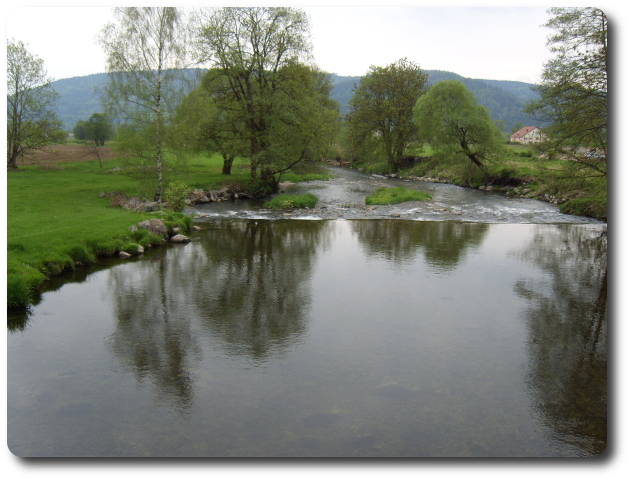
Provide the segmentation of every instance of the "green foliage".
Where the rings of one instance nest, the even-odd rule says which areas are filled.
[[[163,200],[168,204],[168,209],[177,212],[181,212],[186,205],[186,198],[189,190],[187,186],[180,181],[173,181],[168,184],[165,190]]]
[[[259,7],[227,7],[203,11],[200,20],[201,28],[199,42],[202,59],[212,59],[215,65],[204,78],[203,85],[212,98],[221,120],[212,124],[208,133],[210,139],[240,139],[236,144],[250,160],[250,175],[261,180],[260,184],[250,186],[258,193],[270,188],[272,193],[277,191],[278,177],[303,160],[312,160],[321,158],[335,139],[338,107],[329,97],[331,86],[329,76],[315,68],[299,62],[309,56],[310,46],[307,40],[309,24],[307,15],[303,11],[291,8]]]
[[[93,142],[98,146],[104,146],[105,142],[113,137],[113,127],[106,114],[96,113],[91,115],[88,121],[79,120],[73,129],[73,133],[76,140],[85,140]]]
[[[175,7],[115,8],[116,23],[109,23],[102,29],[99,39],[107,58],[110,82],[104,90],[104,97],[108,111],[123,119],[139,131],[151,131],[151,136],[142,135],[146,143],[145,151],[151,151],[152,162],[155,168],[156,187],[154,201],[161,201],[163,182],[163,169],[162,160],[165,137],[165,126],[173,112],[180,95],[185,92],[182,81],[183,74],[179,68],[186,62],[186,30],[182,13]]]
[[[541,98],[528,104],[526,110],[531,115],[550,124],[542,130],[547,138],[539,147],[548,155],[566,160],[567,169],[583,176],[607,176],[608,113],[607,108],[608,65],[607,44],[607,20],[605,14],[597,8],[553,8],[548,11],[554,16],[544,25],[556,31],[548,40],[551,52],[557,55],[545,64],[541,84],[536,89]]]
[[[396,204],[408,201],[426,201],[432,198],[428,193],[407,189],[403,187],[397,187],[389,188],[383,187],[374,191],[370,196],[366,197],[365,203],[368,205],[385,205]]]
[[[51,79],[46,77],[47,73],[43,68],[43,61],[27,51],[25,46],[21,41],[7,40],[7,166],[13,169],[17,169],[17,159],[26,153],[35,150],[40,150],[49,145],[63,141],[67,135],[62,129],[61,121],[56,117],[53,108],[60,96],[51,87]]]
[[[502,133],[492,121],[486,109],[482,106],[477,104],[473,94],[460,82],[453,80],[438,83],[432,86],[427,93],[418,100],[414,108],[414,121],[418,127],[418,135],[430,144],[438,157],[463,158],[467,159],[481,169],[487,161],[491,160],[504,152],[504,141]]]
[[[607,220],[607,196],[598,196],[596,197],[583,197],[570,200],[560,205],[560,211],[563,213],[578,215],[584,215],[595,218],[601,219],[605,221]]]
[[[262,207],[266,208],[286,210],[294,208],[313,208],[317,202],[317,197],[312,194],[307,194],[303,195],[279,195],[273,199],[264,203]]]
[[[416,139],[417,127],[413,121],[413,108],[417,99],[426,91],[427,77],[414,62],[402,59],[385,67],[372,66],[366,76],[362,78],[350,102],[350,111],[347,117],[347,141],[351,151],[356,152],[354,156],[362,156],[367,151],[374,151],[377,145],[386,157],[391,168],[396,169],[405,154],[405,150],[409,143]]]

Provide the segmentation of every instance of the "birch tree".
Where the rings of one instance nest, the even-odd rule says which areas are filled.
[[[146,139],[147,129],[151,129],[151,149],[137,149],[137,155],[150,159],[154,166],[157,183],[154,201],[160,201],[162,197],[164,136],[165,124],[168,116],[174,109],[172,101],[181,93],[181,68],[186,67],[188,32],[182,12],[175,7],[126,7],[114,9],[118,22],[107,24],[100,33],[99,41],[105,52],[110,81],[105,91],[106,102],[113,116],[124,122],[131,123],[136,130],[142,130]]]

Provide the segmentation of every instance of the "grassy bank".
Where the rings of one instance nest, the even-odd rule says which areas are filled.
[[[130,196],[152,197],[155,190],[155,183],[149,172],[135,165],[133,159],[110,159],[104,161],[102,169],[97,160],[76,162],[50,161],[39,165],[34,160],[30,165],[20,167],[19,171],[7,173],[7,302],[9,307],[19,307],[30,303],[33,295],[47,279],[63,271],[94,263],[99,256],[111,256],[122,250],[132,249],[135,244],[147,247],[161,243],[159,239],[141,229],[136,232],[129,232],[128,228],[139,221],[156,217],[157,213],[138,213],[111,206],[109,199],[97,196],[100,192],[120,191]],[[235,161],[232,176],[221,175],[222,159],[217,155],[210,156],[196,155],[183,162],[170,157],[165,172],[165,183],[180,180],[190,188],[214,189],[248,182],[250,167],[240,160]],[[178,214],[170,214],[166,220],[185,229],[190,226],[190,219]],[[314,178],[312,174],[301,176],[293,174],[286,176],[292,181]],[[319,174],[318,178],[328,178]]]
[[[540,158],[532,153],[528,147],[517,145],[509,145],[506,155],[494,162],[488,164],[483,171],[468,162],[439,162],[432,158],[426,159],[409,168],[396,172],[399,177],[404,178],[424,177],[469,188],[492,186],[493,191],[513,196],[522,196],[557,203],[563,213],[587,216],[607,221],[607,182],[605,178],[587,178],[575,174],[568,169],[571,165],[566,161]],[[354,163],[352,167],[373,173],[393,173],[388,170],[387,162],[383,160],[367,163]],[[416,156],[430,157],[432,152],[428,148],[415,152]]]

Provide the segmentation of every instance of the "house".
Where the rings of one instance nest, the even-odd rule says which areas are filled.
[[[525,144],[539,143],[545,139],[545,137],[540,128],[533,126],[529,126],[522,128],[510,136],[510,142]]]

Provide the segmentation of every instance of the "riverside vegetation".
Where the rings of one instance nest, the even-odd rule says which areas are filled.
[[[559,159],[550,159],[538,154],[531,147],[520,145],[508,145],[506,152],[500,157],[486,165],[484,169],[480,169],[473,165],[460,162],[444,160],[436,160],[430,147],[417,146],[411,150],[416,156],[417,162],[394,171],[389,167],[386,158],[374,158],[369,161],[354,161],[351,167],[371,173],[395,175],[401,178],[418,179],[428,179],[469,188],[486,189],[508,195],[528,197],[557,204],[562,213],[586,216],[607,222],[607,177],[596,177],[576,176],[566,169],[566,161]]]
[[[131,158],[116,158],[102,161],[102,168],[97,160],[39,165],[34,161],[7,175],[7,307],[22,307],[31,303],[43,283],[49,278],[64,271],[95,263],[98,257],[112,256],[122,251],[151,247],[162,243],[162,239],[143,229],[129,232],[129,227],[140,221],[155,218],[162,220],[168,228],[178,227],[183,234],[191,229],[193,219],[176,211],[138,212],[116,208],[114,198],[98,197],[101,192],[123,192],[127,195],[150,199],[154,190],[153,177],[134,165]],[[189,189],[215,189],[225,187],[247,189],[250,182],[249,165],[237,157],[232,175],[221,175],[223,160],[218,154],[208,155],[192,155],[184,164],[175,157],[169,158],[165,176],[165,183],[181,190],[184,185]],[[312,173],[298,174],[291,172],[282,177],[291,182],[329,178],[328,174]]]

